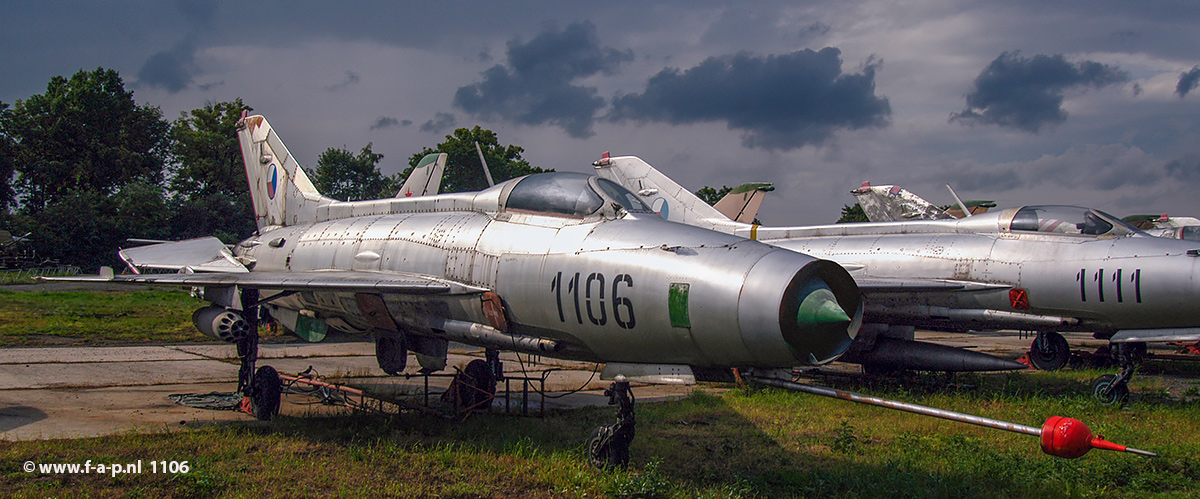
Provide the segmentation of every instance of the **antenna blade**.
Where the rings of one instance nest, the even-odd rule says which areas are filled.
[[[946,186],[957,203],[964,213],[964,217],[971,217],[972,213],[955,192],[951,186],[947,182]]]
[[[480,159],[482,167],[486,177],[489,186],[493,186],[494,182],[487,164],[477,140],[474,144]]]

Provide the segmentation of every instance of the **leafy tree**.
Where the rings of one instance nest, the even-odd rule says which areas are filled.
[[[5,130],[11,112],[8,105],[0,100],[0,216],[6,216],[9,208],[13,203],[13,191],[11,181],[14,172],[14,168],[16,144]]]
[[[18,208],[13,224],[17,231],[31,231],[32,246],[40,257],[65,263],[90,266],[116,263],[116,251],[127,237],[162,237],[166,212],[162,186],[168,149],[168,126],[157,107],[137,105],[116,71],[99,68],[93,71],[79,71],[70,78],[52,77],[45,93],[20,100],[0,117],[0,130],[11,148]]]
[[[213,235],[230,244],[250,236],[255,229],[255,219],[236,131],[237,122],[243,111],[253,110],[238,98],[231,102],[208,103],[204,107],[183,113],[172,125],[170,133],[172,160],[170,185],[173,192],[170,205],[172,238],[183,239]]]
[[[448,153],[447,163],[440,188],[442,193],[476,191],[488,187],[486,179],[474,143],[478,143],[482,151],[494,182],[498,183],[513,178],[534,173],[553,171],[531,166],[522,156],[524,149],[516,145],[501,146],[495,132],[476,126],[472,129],[460,128],[455,130],[452,135],[447,135],[445,141],[432,148],[426,148],[410,157],[410,166],[397,177],[401,179],[407,178],[423,156],[435,153]]]
[[[169,221],[171,215],[164,190],[161,186],[135,181],[124,185],[115,195],[108,198],[101,213],[111,219],[112,231],[119,241],[131,238],[164,239],[171,237]],[[108,255],[101,255],[105,258],[112,258]]]
[[[166,155],[169,124],[162,119],[161,112],[157,107],[137,105],[116,71],[99,68],[94,71],[79,71],[69,79],[59,76],[52,77],[45,93],[17,101],[12,110],[3,117],[3,133],[15,142],[14,167],[17,174],[16,190],[24,210],[36,212],[81,192],[93,192],[110,196],[127,183],[139,181],[154,185],[161,185]]]
[[[185,195],[206,194],[225,191],[246,190],[245,172],[240,147],[236,134],[237,123],[243,111],[253,110],[238,98],[231,102],[209,103],[202,108],[186,111],[173,123],[170,133],[172,158],[175,163],[172,168],[171,189],[177,193]]]
[[[714,205],[732,190],[732,187],[724,186],[719,189],[715,189],[709,186],[705,186],[695,192],[696,195],[709,205]]]
[[[93,268],[103,265],[116,266],[122,265],[117,255],[118,248],[130,246],[125,240],[132,237],[157,239],[168,237],[168,212],[162,187],[143,182],[131,182],[112,195],[105,195],[93,190],[78,190],[67,193],[58,201],[36,212],[18,214],[15,220],[15,232],[31,231],[35,253],[48,262],[55,262]]]
[[[324,195],[336,199],[350,201],[372,199],[394,196],[399,187],[394,179],[383,176],[377,166],[384,156],[372,151],[372,143],[368,143],[356,156],[348,150],[329,148],[318,158],[316,170],[313,175],[314,186]]]
[[[860,204],[856,203],[854,206],[844,205],[841,211],[841,216],[836,223],[845,223],[868,222],[869,220],[865,214]]]

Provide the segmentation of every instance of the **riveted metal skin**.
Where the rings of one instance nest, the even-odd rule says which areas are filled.
[[[504,301],[511,334],[558,340],[568,347],[564,354],[580,358],[638,363],[664,363],[709,366],[742,365],[799,365],[828,362],[845,350],[857,325],[847,323],[836,337],[814,337],[802,351],[793,352],[783,337],[780,313],[786,291],[812,279],[834,283],[850,317],[861,317],[861,307],[851,279],[847,273],[823,275],[805,267],[829,267],[830,263],[744,239],[662,221],[653,216],[625,214],[623,219],[574,219],[527,214],[447,213],[431,212],[321,222],[305,227],[280,227],[239,245],[234,253],[255,260],[257,272],[338,269],[403,272],[439,276],[490,289]],[[400,329],[417,334],[436,334],[426,318],[434,316],[489,325],[478,295],[421,296],[386,295],[382,297]],[[303,292],[274,302],[278,306],[314,311],[361,332],[372,330],[372,324],[361,313],[352,293]],[[668,309],[669,287],[676,282],[689,284],[690,328],[672,327]],[[381,255],[377,266],[364,268],[361,261],[344,256],[360,254],[366,246]],[[282,247],[253,243],[280,237],[287,241]]]

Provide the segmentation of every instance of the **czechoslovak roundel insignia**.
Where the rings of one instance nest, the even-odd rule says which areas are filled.
[[[276,194],[278,176],[277,167],[274,163],[273,165],[272,163],[267,184],[267,190],[268,198],[273,200]]]
[[[652,209],[664,219],[669,219],[669,206],[664,198],[659,197],[655,199],[652,203]]]

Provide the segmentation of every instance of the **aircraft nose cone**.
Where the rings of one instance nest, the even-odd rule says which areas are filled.
[[[799,325],[818,326],[833,323],[849,323],[851,319],[840,306],[832,292],[824,283],[819,283],[814,290],[803,299],[797,313],[797,321]]]
[[[783,321],[782,334],[794,356],[811,364],[817,365],[827,363],[838,357],[848,349],[853,338],[850,328],[853,322],[851,317],[839,302],[833,291],[824,280],[817,278],[805,283],[795,298],[796,304],[793,328]],[[789,304],[785,303],[783,308],[790,309]]]

